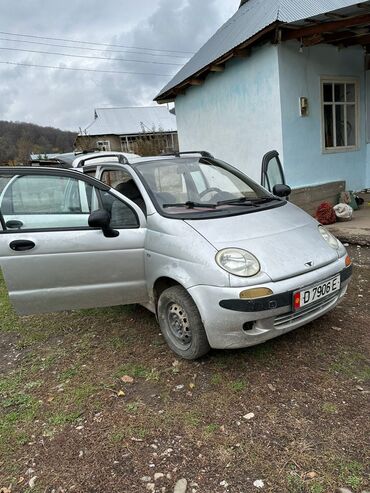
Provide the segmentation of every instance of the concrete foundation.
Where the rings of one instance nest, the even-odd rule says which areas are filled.
[[[331,203],[335,206],[338,202],[338,194],[345,190],[346,186],[345,181],[336,181],[319,185],[310,186],[293,189],[290,199],[292,203],[298,206],[314,217],[314,215],[318,207],[321,203],[326,201]]]

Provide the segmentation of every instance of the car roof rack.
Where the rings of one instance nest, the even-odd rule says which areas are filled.
[[[40,159],[33,159],[35,160],[30,160],[27,165],[27,166],[38,167],[54,167],[68,169],[73,167],[69,164],[65,162],[55,159],[46,159],[48,160]]]
[[[182,155],[186,155],[199,154],[203,157],[213,158],[214,157],[210,152],[206,151],[173,151],[173,152],[161,154],[161,156],[172,156],[181,157]]]

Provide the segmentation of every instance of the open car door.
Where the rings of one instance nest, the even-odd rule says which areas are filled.
[[[76,171],[54,168],[0,167],[0,264],[9,292],[10,299],[18,314],[27,314],[63,310],[146,302],[148,298],[144,270],[144,244],[146,232],[146,218],[137,206],[101,182]],[[98,225],[101,219],[105,219],[105,228]]]
[[[283,169],[281,162],[279,158],[279,153],[275,150],[267,153],[263,158],[262,162],[261,185],[272,193],[275,185],[286,185],[285,177]]]

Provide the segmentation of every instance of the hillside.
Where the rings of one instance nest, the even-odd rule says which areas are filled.
[[[28,162],[30,153],[39,154],[66,152],[73,150],[73,144],[77,134],[69,131],[64,131],[50,127],[44,127],[28,123],[16,122],[0,121],[0,164],[11,164],[24,163]]]

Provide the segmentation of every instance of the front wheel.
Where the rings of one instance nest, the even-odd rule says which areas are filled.
[[[197,307],[188,292],[180,286],[175,286],[165,290],[160,296],[158,302],[158,318],[162,333],[168,345],[173,352],[185,359],[192,360],[199,358],[209,352],[210,348],[205,330]]]

